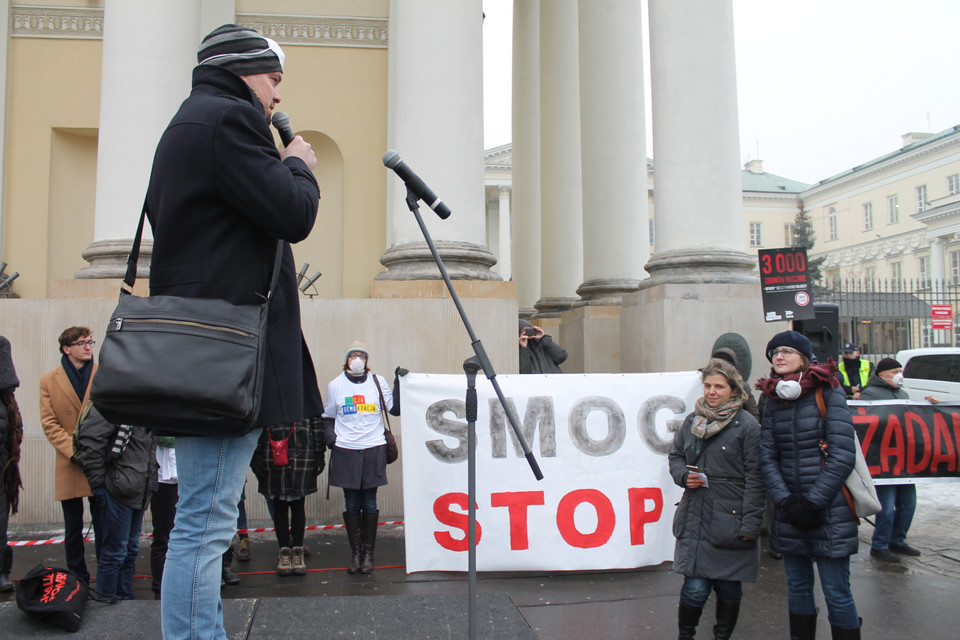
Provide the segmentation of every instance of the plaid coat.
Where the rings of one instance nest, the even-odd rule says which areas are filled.
[[[323,442],[320,417],[311,419],[297,422],[290,425],[275,425],[265,428],[262,433],[252,460],[251,466],[258,481],[258,491],[267,498],[296,499],[317,492],[317,476],[324,470],[326,448]],[[275,441],[287,438],[287,451],[288,465],[278,467],[274,462],[270,439]]]

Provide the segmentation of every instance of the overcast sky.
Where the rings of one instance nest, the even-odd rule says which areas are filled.
[[[902,147],[901,135],[910,131],[935,132],[960,124],[960,0],[733,0],[735,26],[742,163],[758,157],[764,161],[764,171],[811,184]],[[484,0],[485,97],[485,148],[511,142],[510,99],[512,0]],[[649,105],[647,155],[652,156]]]

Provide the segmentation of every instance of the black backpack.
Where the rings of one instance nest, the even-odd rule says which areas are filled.
[[[87,585],[72,572],[67,569],[37,565],[20,580],[16,587],[17,606],[27,614],[52,623],[68,631],[75,632],[79,629],[83,612],[89,593]]]

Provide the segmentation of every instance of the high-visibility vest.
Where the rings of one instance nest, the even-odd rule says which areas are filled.
[[[866,385],[866,380],[869,380],[870,362],[864,359],[861,359],[857,384],[855,385],[851,384],[846,369],[846,363],[841,361],[841,362],[838,368],[842,374],[844,386],[858,386],[862,387]]]

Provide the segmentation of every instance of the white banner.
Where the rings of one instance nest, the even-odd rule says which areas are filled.
[[[682,493],[669,476],[666,456],[676,430],[703,391],[698,372],[650,374],[536,375],[505,375],[496,377],[508,401],[514,404],[526,440],[545,477],[537,482],[489,381],[481,373],[476,380],[479,401],[477,425],[477,570],[576,570],[626,568],[654,565],[673,558],[672,516]],[[468,524],[467,424],[465,417],[466,376],[410,373],[401,382],[404,511],[407,571],[467,571]]]

